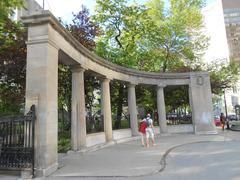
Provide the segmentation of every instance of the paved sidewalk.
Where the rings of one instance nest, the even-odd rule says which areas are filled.
[[[101,180],[108,179],[121,180],[126,179],[153,180],[157,179],[170,180],[178,179],[179,180],[223,180],[227,179],[234,180],[240,179],[240,158],[239,154],[240,150],[240,132],[227,131],[223,132],[219,131],[219,135],[204,135],[182,134],[176,134],[161,136],[157,137],[157,145],[149,148],[141,147],[140,140],[131,141],[104,148],[93,152],[68,154],[61,159],[61,166],[55,173],[48,177],[39,179],[61,179],[74,179]]]
[[[173,172],[178,166],[181,170],[185,163],[195,163],[195,156],[189,159],[189,151],[195,151],[194,155],[201,154],[208,154],[207,159],[211,157],[209,154],[215,155],[211,152],[217,152],[219,148],[223,149],[227,147],[236,149],[240,148],[239,143],[233,142],[227,142],[232,140],[227,131],[223,134],[221,133],[218,135],[204,135],[182,134],[178,134],[163,136],[159,136],[157,139],[157,145],[150,148],[141,147],[139,140],[119,144],[103,149],[94,152],[90,152],[83,155],[79,153],[67,155],[63,159],[63,166],[50,177],[50,179],[63,177],[64,179],[68,177],[76,177],[80,178],[89,177],[102,177],[106,178],[109,177],[113,178],[122,177],[140,178],[147,175],[164,174],[172,178],[174,178],[168,174],[164,173],[166,167],[171,167],[170,164],[173,165]],[[172,155],[176,151],[180,151],[181,157],[179,161],[175,156],[171,159]],[[167,166],[164,160],[165,155],[166,157]],[[202,149],[202,146],[209,148]],[[185,157],[187,162],[183,161]],[[231,136],[235,136],[233,132]],[[201,163],[201,166],[206,165]],[[201,152],[197,151],[198,148]],[[233,153],[238,153],[234,151]]]

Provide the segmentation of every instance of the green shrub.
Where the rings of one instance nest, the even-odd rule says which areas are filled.
[[[58,140],[58,153],[65,153],[71,149],[71,146],[70,139],[69,139],[62,138]]]

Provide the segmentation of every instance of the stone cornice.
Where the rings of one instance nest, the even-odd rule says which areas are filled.
[[[208,72],[199,72],[177,73],[156,73],[152,72],[140,71],[133,69],[123,67],[112,63],[98,56],[90,51],[77,41],[59,22],[49,11],[43,11],[43,13],[30,16],[21,17],[21,18],[23,22],[26,26],[32,26],[44,24],[51,24],[51,25],[56,31],[62,35],[67,42],[68,42],[76,49],[85,56],[87,57],[98,64],[114,71],[130,75],[144,78],[165,79],[190,79],[190,76],[208,76]]]

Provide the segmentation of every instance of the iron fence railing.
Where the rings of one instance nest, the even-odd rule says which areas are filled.
[[[103,132],[104,130],[104,118],[103,114],[96,114],[94,115],[87,115],[86,118],[87,128],[87,132],[88,134],[92,133]]]
[[[186,115],[180,114],[167,114],[166,117],[168,126],[169,125],[173,125],[188,124],[192,124],[192,116],[190,114]]]
[[[34,173],[34,130],[34,126],[36,117],[35,112],[35,106],[33,105],[28,113],[24,116],[16,116],[0,117],[0,169],[9,170],[19,170],[32,168],[32,173]]]
[[[113,126],[113,130],[122,129],[130,128],[130,116],[131,115],[122,113],[122,115],[112,115]]]

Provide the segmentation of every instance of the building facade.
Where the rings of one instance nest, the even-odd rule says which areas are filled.
[[[240,1],[238,0],[222,0],[222,4],[223,8],[224,18],[226,30],[227,39],[229,48],[230,55],[230,59],[240,62]]]
[[[217,61],[215,60],[222,61],[227,61],[225,62],[233,61],[240,62],[240,0],[216,0],[215,2],[209,5],[202,10],[202,13],[204,17],[204,22],[205,26],[204,30],[205,34],[209,37],[209,46],[204,57],[204,62]],[[227,109],[226,107],[228,113],[234,113],[234,107],[240,103],[239,88],[240,87],[239,83],[231,90],[226,90],[226,98]],[[225,112],[224,101],[224,97],[223,95],[221,102],[222,103],[218,102],[219,106],[213,109],[217,108],[216,112],[219,112],[219,108],[221,112]]]
[[[230,60],[233,61],[240,63],[240,1],[238,0],[222,0],[223,11],[225,24],[227,39],[229,50]],[[231,103],[232,107],[234,107],[240,103],[239,101],[240,83],[240,82],[234,87],[233,88],[231,96],[231,100],[229,100]]]

